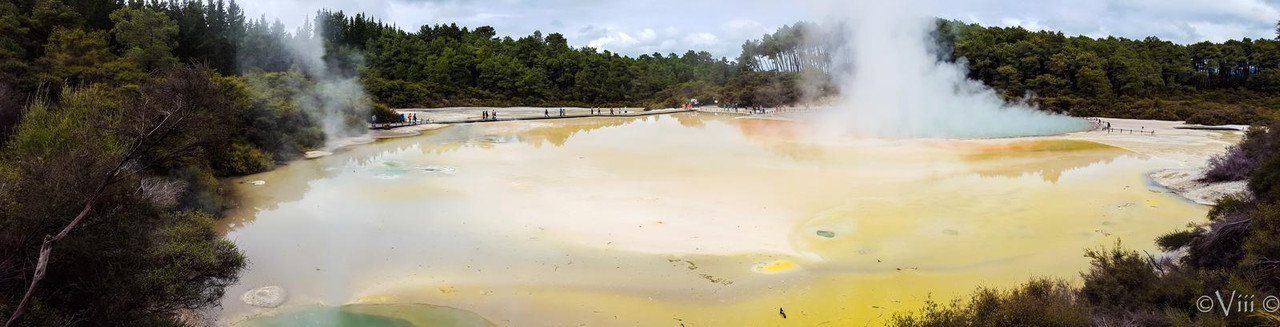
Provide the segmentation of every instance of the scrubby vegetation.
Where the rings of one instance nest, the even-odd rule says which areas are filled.
[[[1216,156],[1210,159],[1204,180],[1210,182],[1247,180],[1252,172],[1265,161],[1273,156],[1275,151],[1280,147],[1280,138],[1277,134],[1267,132],[1280,126],[1272,126],[1264,127],[1254,127],[1247,131],[1245,141],[1239,144],[1230,146],[1224,154]]]
[[[0,260],[0,319],[22,313],[15,326],[89,325],[98,324],[141,325],[172,324],[178,312],[215,305],[221,298],[224,287],[234,282],[246,261],[233,244],[214,233],[212,216],[221,212],[223,192],[212,175],[218,151],[237,137],[217,123],[234,119],[236,107],[220,94],[207,70],[198,67],[159,69],[134,87],[114,88],[100,85],[62,88],[56,100],[39,99],[29,106],[15,134],[0,152]]]
[[[1047,279],[1035,279],[1017,288],[1006,290],[982,288],[974,292],[967,300],[957,299],[946,306],[927,299],[924,307],[917,315],[895,316],[891,324],[899,326],[924,327],[941,326],[1088,326],[1090,321],[1089,309],[1079,300],[1075,290],[1063,281]]]

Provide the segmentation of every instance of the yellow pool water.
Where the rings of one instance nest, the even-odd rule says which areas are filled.
[[[943,300],[966,294],[977,286],[1012,286],[1037,275],[1076,279],[1087,263],[1082,249],[1124,241],[1126,246],[1153,251],[1152,238],[1203,218],[1207,209],[1149,185],[1143,173],[1173,164],[1098,143],[1073,139],[925,140],[812,139],[803,123],[687,113],[661,116],[455,125],[408,138],[381,141],[319,159],[299,162],[243,180],[265,180],[266,185],[236,184],[241,206],[225,221],[227,234],[252,260],[239,285],[228,290],[221,317],[226,322],[252,324],[246,317],[278,315],[297,307],[416,303],[467,310],[498,326],[584,325],[707,326],[776,325],[882,325],[895,313],[916,308],[928,297]],[[253,308],[238,299],[246,290],[269,285],[280,285],[290,294],[282,309]]]

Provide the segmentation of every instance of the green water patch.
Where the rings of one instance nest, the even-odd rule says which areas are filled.
[[[320,327],[399,327],[422,326],[496,326],[482,317],[469,311],[448,307],[423,304],[354,304],[335,307],[311,307],[248,320],[239,326],[266,327],[315,326]]]

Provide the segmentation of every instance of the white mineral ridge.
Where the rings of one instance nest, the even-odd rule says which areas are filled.
[[[279,306],[286,300],[287,294],[285,290],[279,286],[266,286],[250,290],[241,296],[242,301],[250,305],[259,307],[272,308]]]

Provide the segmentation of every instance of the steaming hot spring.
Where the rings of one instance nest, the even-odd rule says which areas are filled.
[[[812,137],[820,127],[806,121],[750,118],[728,113],[701,112],[639,117],[615,117],[457,125],[425,132],[420,136],[379,141],[245,178],[265,183],[236,183],[243,198],[225,225],[228,237],[254,262],[223,300],[222,321],[247,326],[351,324],[446,323],[469,325],[751,325],[778,319],[782,307],[794,323],[877,324],[896,311],[918,308],[928,297],[944,301],[980,286],[1008,286],[1036,275],[1072,278],[1088,263],[1079,251],[1120,239],[1145,240],[1203,218],[1207,209],[1149,182],[1147,172],[1189,166],[1239,138],[1237,133],[1178,130],[1153,122],[1113,120],[1114,124],[1142,124],[1160,137],[1119,135],[1089,130],[1054,136],[985,139]],[[249,305],[241,295],[265,287],[278,287],[283,300],[275,305]],[[1149,241],[1125,244],[1156,253]]]
[[[1004,100],[982,84],[966,79],[962,64],[938,61],[927,37],[928,21],[908,12],[909,5],[896,2],[830,12],[850,12],[846,44],[836,49],[834,73],[842,94],[835,109],[778,119],[715,110],[662,115],[461,124],[425,131],[419,136],[378,141],[253,176],[236,185],[243,198],[225,223],[227,235],[253,262],[222,302],[221,321],[236,325],[558,325],[731,326],[788,324],[881,325],[894,313],[919,308],[929,297],[944,303],[979,286],[1006,287],[1039,275],[1074,279],[1088,263],[1081,250],[1125,240],[1146,240],[1204,218],[1207,208],[1166,190],[1147,176],[1174,178],[1240,138],[1237,132],[1179,130],[1168,122],[1108,120],[1115,127],[1157,131],[1154,136],[1108,134],[1087,120],[1051,114]],[[1125,245],[1157,254],[1150,241]]]

